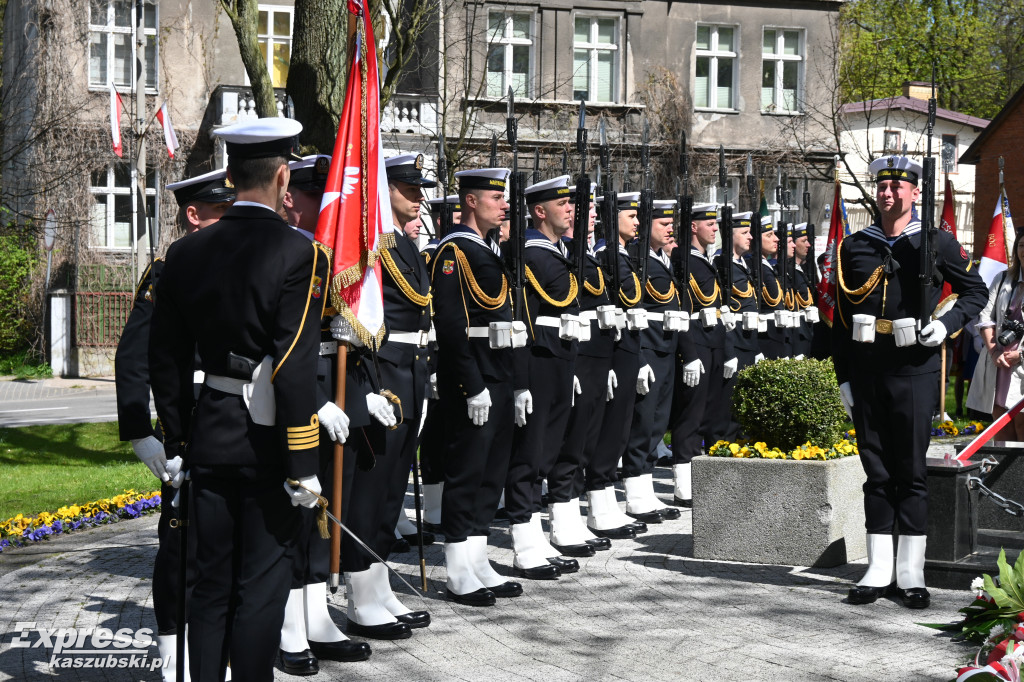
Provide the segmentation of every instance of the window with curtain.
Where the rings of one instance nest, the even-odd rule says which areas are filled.
[[[510,85],[516,96],[528,97],[532,96],[530,85],[532,71],[533,51],[532,27],[533,13],[523,12],[490,11],[488,15],[488,51],[486,63],[486,96],[496,98],[504,97]]]
[[[118,163],[91,173],[90,192],[94,199],[91,218],[91,247],[103,249],[129,249],[132,245],[131,225],[132,221],[132,188],[130,166],[126,163]],[[157,188],[159,181],[159,174],[155,167],[148,167],[146,175],[146,201],[145,212],[151,227],[157,210]],[[158,230],[150,230],[157,235]]]
[[[266,61],[273,87],[282,88],[286,86],[289,69],[292,31],[293,8],[288,6],[267,5],[259,4],[257,34],[261,53]]]
[[[699,109],[721,109],[736,110],[736,71],[738,52],[737,46],[738,36],[736,26],[698,25],[697,30],[694,94],[694,106]]]
[[[89,0],[89,87],[107,87],[110,82],[119,87],[132,87],[136,79],[136,46],[134,36],[136,24],[136,5],[132,0]],[[146,87],[147,92],[155,93],[158,89],[158,58],[157,41],[158,9],[154,0],[146,0],[143,5],[143,33],[145,37]]]
[[[576,15],[574,23],[573,68],[573,99],[591,102],[616,102],[618,97],[617,84],[618,26],[618,19],[614,17]]]
[[[761,107],[762,112],[797,113],[800,109],[800,93],[803,64],[803,31],[796,29],[765,28],[763,33],[762,64]]]

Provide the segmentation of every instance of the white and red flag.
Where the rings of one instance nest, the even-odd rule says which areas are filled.
[[[957,238],[957,231],[955,209],[954,195],[951,182],[947,176],[945,183],[943,206],[939,228],[949,233],[955,238]],[[940,301],[945,299],[952,294],[952,288],[950,282],[944,282]]]
[[[379,250],[387,247],[391,234],[392,218],[380,131],[380,93],[377,60],[371,19],[362,4],[349,0],[348,11],[359,16],[360,28],[356,35],[354,57],[351,62],[346,94],[314,239],[326,248],[331,256],[330,292],[332,306],[349,322],[364,345],[380,344],[384,335],[384,323]]]
[[[110,96],[110,118],[111,134],[114,153],[119,157],[123,157],[123,151],[120,126],[120,120],[124,109],[122,101],[112,82],[109,84]]]
[[[166,102],[165,101],[155,115],[162,127],[166,148],[170,158],[174,158],[174,154],[179,146],[178,140],[175,132],[172,126]]]
[[[842,239],[848,230],[848,221],[847,214],[841,193],[841,186],[837,178],[835,185],[835,190],[830,224],[818,288],[817,305],[822,318],[831,327],[834,317],[834,312],[837,301],[838,279],[837,267],[838,263],[838,254]]]
[[[980,261],[979,273],[987,285],[991,285],[992,281],[1008,267],[1008,250],[1013,243],[1015,234],[1009,205],[1004,186],[1001,184],[998,200],[994,212],[988,235]]]

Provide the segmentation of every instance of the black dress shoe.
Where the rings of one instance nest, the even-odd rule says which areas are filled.
[[[560,573],[565,574],[578,572],[579,568],[579,563],[574,559],[565,559],[561,557],[553,557],[546,559],[550,564],[558,568]]]
[[[679,507],[692,508],[692,499],[684,499],[674,496],[673,500],[673,504]]]
[[[586,543],[598,551],[609,550],[612,544],[607,537],[600,537],[586,540]]]
[[[411,611],[413,612],[394,616],[398,621],[405,624],[414,629],[419,628],[424,628],[429,626],[431,621],[430,614],[426,611]]]
[[[356,642],[348,639],[335,642],[319,642],[309,641],[310,650],[320,659],[344,662],[356,662],[366,660],[370,657],[372,652],[369,644],[365,642]]]
[[[668,520],[675,520],[681,518],[681,511],[673,507],[665,507],[657,510],[661,515],[663,519]]]
[[[551,545],[562,555],[572,557],[590,557],[595,555],[596,548],[585,542],[585,543],[574,545],[559,545],[555,544]]]
[[[523,593],[523,587],[519,582],[507,581],[499,585],[487,588],[498,598],[512,598],[521,596]]]
[[[660,457],[656,460],[656,466],[663,467],[672,467],[674,460],[672,455],[668,455]]]
[[[521,568],[513,566],[513,574],[517,577],[533,580],[556,580],[560,575],[560,571],[558,567],[551,564],[528,568]]]
[[[660,524],[663,520],[663,516],[659,511],[655,510],[655,511],[639,513],[631,513],[627,511],[626,515],[639,521],[650,524]]]
[[[403,538],[396,538],[390,551],[391,554],[403,554],[411,551],[411,547],[409,542]]]
[[[480,607],[493,606],[495,603],[495,594],[490,590],[486,588],[481,588],[473,592],[462,595],[459,595],[446,588],[446,595],[449,600],[462,605]]]
[[[600,539],[632,539],[636,537],[636,531],[631,524],[623,527],[602,530],[587,526],[589,530]]]
[[[649,530],[645,522],[639,521],[635,521],[626,525],[634,530],[636,534],[646,533]]]
[[[928,608],[930,604],[930,594],[925,587],[918,587],[905,589],[897,588],[897,594],[905,607],[912,609],[921,609]]]
[[[890,591],[891,585],[873,587],[873,586],[856,585],[848,591],[848,600],[850,604],[859,605],[873,603],[878,599],[887,595]]]
[[[288,652],[280,650],[281,665],[284,672],[291,675],[303,676],[316,675],[319,671],[319,666],[317,658],[311,650],[307,649],[301,652]]]
[[[419,538],[418,534],[409,534],[401,536],[411,547],[415,546],[419,546]],[[430,532],[424,531],[423,534],[423,545],[424,547],[432,545],[436,542],[436,538],[434,534]]]
[[[409,624],[401,622],[388,623],[376,625],[362,625],[350,619],[347,625],[346,633],[371,639],[394,640],[410,638],[412,634]]]

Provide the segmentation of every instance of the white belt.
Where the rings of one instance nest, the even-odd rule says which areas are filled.
[[[653,321],[664,322],[664,313],[656,312],[648,312],[647,317],[648,321]]]
[[[597,320],[597,310],[581,311],[578,316],[579,316],[581,320],[589,322]]]
[[[534,321],[534,326],[540,326],[558,328],[562,327],[560,318],[549,316],[538,316]]]
[[[467,329],[467,334],[468,338],[483,338],[485,339],[489,338],[489,326],[472,326]]]
[[[338,353],[338,341],[328,341],[326,342],[321,342],[319,348],[319,356],[333,355]]]
[[[774,316],[773,313],[759,313],[759,320],[766,321],[774,320]]]
[[[429,331],[407,332],[391,331],[388,336],[388,341],[391,342],[411,344],[421,347],[425,347],[428,343]]]
[[[246,380],[223,376],[210,374],[206,374],[205,379],[205,384],[211,388],[227,393],[235,395],[243,395],[243,386],[251,382]]]

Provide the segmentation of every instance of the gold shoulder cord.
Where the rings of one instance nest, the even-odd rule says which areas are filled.
[[[805,299],[799,292],[795,292],[797,304],[802,308],[810,307],[813,303],[813,297],[811,293],[809,286],[807,290],[808,295]]]
[[[838,281],[841,289],[853,305],[858,305],[864,301],[874,290],[878,286],[879,281],[883,281],[882,308],[882,314],[884,315],[886,304],[888,279],[883,277],[883,265],[878,265],[864,284],[860,287],[854,290],[848,288],[845,282],[842,265],[842,248],[837,249],[837,265]],[[861,296],[856,301],[852,298],[856,296]]]
[[[471,295],[480,307],[487,310],[495,310],[503,306],[508,297],[508,279],[502,273],[502,286],[498,295],[494,297],[487,296],[476,280],[470,267],[468,260],[463,251],[453,244],[452,247],[459,264],[462,277],[470,287]]]
[[[732,287],[732,294],[739,298],[751,298],[754,294],[754,288],[751,282],[748,279],[746,289],[741,291],[734,284]]]
[[[783,294],[781,286],[779,286],[779,292],[777,296],[773,297],[769,294],[766,284],[762,283],[762,296],[766,304],[771,307],[778,305],[783,299]]]
[[[525,275],[527,280],[545,302],[555,307],[562,308],[568,306],[572,301],[576,299],[578,292],[578,285],[575,276],[569,272],[569,291],[568,295],[564,300],[560,301],[553,299],[541,286],[529,266],[525,266]]]
[[[792,291],[790,291],[785,293],[785,305],[786,309],[790,310],[794,310],[794,300]]]
[[[663,294],[655,289],[654,288],[650,280],[648,280],[645,286],[646,291],[657,303],[666,303],[676,296],[677,293],[675,287],[674,282],[670,282],[670,288]]]
[[[704,294],[699,285],[696,281],[694,275],[690,274],[689,281],[689,285],[694,294],[697,298],[702,307],[707,307],[714,304],[719,297],[721,292],[717,280],[715,281],[712,294],[709,296]]]
[[[636,292],[636,296],[631,299],[625,296],[623,292],[623,289],[620,285],[619,297],[622,302],[628,307],[632,308],[640,302],[643,293],[641,289],[639,279],[635,272],[630,272],[633,279],[634,287],[634,291]]]
[[[419,307],[426,307],[429,303],[431,296],[428,288],[428,293],[424,295],[419,294],[408,282],[400,272],[390,253],[390,249],[381,249],[381,259],[388,273],[395,282],[404,295],[415,305]]]
[[[598,283],[597,287],[592,286],[586,279],[584,275],[583,285],[586,291],[593,296],[601,296],[605,290],[605,282],[602,267],[597,267],[598,279]]]

